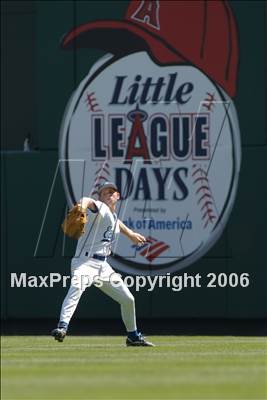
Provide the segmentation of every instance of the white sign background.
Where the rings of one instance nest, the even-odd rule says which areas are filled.
[[[149,238],[149,245],[139,249],[122,236],[114,249],[115,258],[110,263],[127,273],[156,275],[175,271],[190,265],[209,250],[220,236],[230,215],[236,192],[241,159],[241,150],[238,120],[233,102],[225,92],[194,66],[160,66],[154,63],[144,51],[115,60],[109,55],[100,60],[91,70],[73,94],[66,108],[61,127],[60,146],[61,171],[68,202],[70,206],[85,195],[93,196],[98,183],[104,180],[114,181],[121,186],[123,198],[131,175],[132,190],[129,196],[118,204],[119,216],[128,226]],[[143,157],[134,157],[131,163],[125,163],[136,108],[140,110],[150,163],[145,163]],[[174,143],[182,143],[187,127],[190,134],[188,145],[189,151],[185,156],[179,158],[174,150]],[[172,88],[172,101],[166,101],[166,92],[171,75],[176,80]],[[116,104],[110,104],[120,76],[120,96]],[[146,80],[150,78],[154,85],[150,86],[146,96],[142,96]],[[120,123],[114,137],[112,129],[113,118],[119,118]],[[159,94],[155,94],[155,84],[160,78],[163,82]],[[128,104],[135,83],[136,92],[134,104]],[[151,145],[154,150],[166,149],[163,155],[155,158]],[[183,92],[180,102],[175,99],[180,87]],[[143,145],[137,137],[135,144],[136,149]],[[100,127],[96,134],[95,117]],[[101,152],[96,154],[96,139]],[[151,128],[156,117],[158,122]],[[115,157],[112,153],[112,145],[115,150]],[[198,126],[201,117],[203,124]]]

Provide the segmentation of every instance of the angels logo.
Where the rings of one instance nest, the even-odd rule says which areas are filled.
[[[234,96],[237,59],[237,46],[235,28],[231,11],[225,2],[186,2],[159,2],[132,1],[129,5],[125,21],[101,21],[88,23],[71,31],[63,40],[63,48],[82,47],[105,47],[104,42],[109,36],[111,53],[105,56],[94,65],[74,93],[68,105],[62,122],[60,148],[60,158],[65,160],[62,170],[64,184],[69,204],[74,204],[82,195],[95,194],[98,186],[103,180],[114,181],[122,193],[118,214],[126,225],[149,238],[148,244],[141,249],[131,245],[123,236],[114,250],[115,265],[125,272],[151,274],[171,272],[186,267],[207,252],[220,236],[227,222],[234,200],[237,187],[241,156],[238,121],[234,105],[230,96]],[[201,34],[195,28],[189,32],[184,18],[195,18],[201,14],[210,17],[202,20],[202,41],[192,43],[192,36]],[[211,31],[214,26],[222,33],[215,38]],[[121,48],[116,50],[114,42],[120,35]],[[217,64],[217,53],[220,49],[222,65]],[[183,42],[180,35],[183,29]]]

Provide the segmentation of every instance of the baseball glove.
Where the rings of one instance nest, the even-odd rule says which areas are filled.
[[[72,209],[70,209],[65,219],[62,224],[62,229],[65,234],[70,237],[77,240],[80,238],[85,231],[85,226],[87,222],[87,220],[86,209],[82,208],[80,204],[76,204]]]

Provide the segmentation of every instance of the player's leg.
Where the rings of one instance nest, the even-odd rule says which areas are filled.
[[[115,282],[114,285],[107,281],[103,281],[101,286],[98,288],[114,300],[120,304],[121,310],[121,314],[126,330],[129,332],[137,330],[136,321],[135,304],[135,300],[133,296],[125,284],[121,281]]]
[[[54,338],[60,342],[62,342],[66,335],[69,323],[76,309],[80,299],[83,293],[87,287],[91,286],[93,281],[92,272],[88,266],[84,264],[80,264],[82,265],[72,267],[72,273],[71,284],[62,304],[58,325],[56,329],[52,330],[51,334]]]
[[[141,333],[137,331],[136,319],[135,306],[135,300],[128,288],[120,278],[116,281],[112,280],[110,281],[103,281],[101,286],[98,286],[100,290],[119,303],[121,308],[121,314],[125,327],[127,331],[127,338],[126,342],[127,346],[154,346],[153,344],[145,340],[145,339]]]

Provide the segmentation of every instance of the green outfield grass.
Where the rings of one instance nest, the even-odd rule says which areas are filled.
[[[55,342],[52,337],[38,336],[3,336],[2,341],[2,400],[11,399],[65,399],[119,399],[263,399],[267,398],[266,383],[267,360],[266,355],[266,338],[252,337],[226,337],[152,336],[148,337],[158,346],[154,348],[125,348],[125,338],[105,336],[68,336],[63,343]]]

